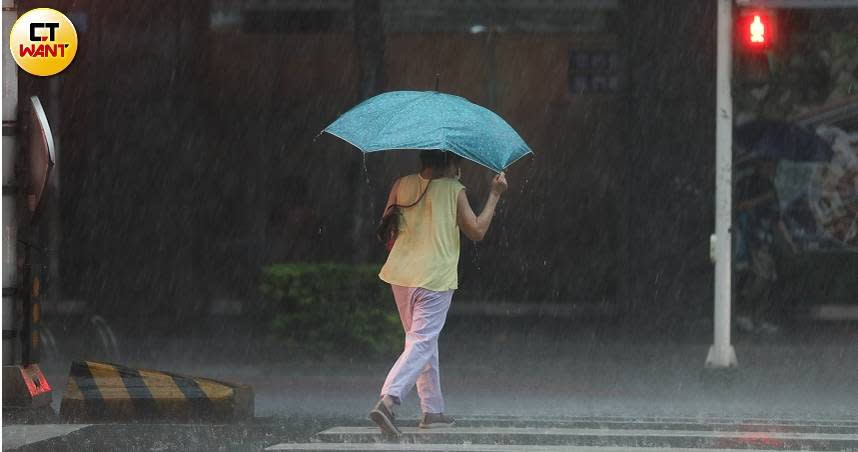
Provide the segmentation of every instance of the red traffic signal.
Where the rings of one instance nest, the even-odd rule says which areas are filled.
[[[775,16],[772,12],[763,10],[744,10],[739,13],[736,27],[737,41],[741,48],[751,51],[766,51],[772,48],[776,41],[777,31],[777,21]]]
[[[765,36],[765,25],[762,23],[759,15],[754,15],[753,20],[749,27],[750,31],[750,42],[755,45],[763,45],[766,43]]]

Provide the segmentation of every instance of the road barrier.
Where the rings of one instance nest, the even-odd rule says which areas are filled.
[[[162,420],[213,420],[230,421],[253,417],[254,398],[251,386],[234,384],[205,378],[193,377],[153,370],[131,368],[108,363],[87,361],[77,361],[72,363],[66,389],[61,404],[60,415],[66,419],[76,421],[93,421],[106,420],[113,421],[155,419]]]

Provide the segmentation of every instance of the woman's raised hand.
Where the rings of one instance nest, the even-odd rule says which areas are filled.
[[[493,193],[499,196],[505,192],[508,188],[508,184],[506,180],[504,172],[499,172],[492,180],[491,189]]]

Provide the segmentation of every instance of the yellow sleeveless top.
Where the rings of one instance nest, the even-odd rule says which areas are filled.
[[[451,178],[444,178],[429,180],[422,178],[418,173],[400,178],[397,190],[396,204],[408,205],[417,200],[429,184],[428,190],[421,201],[412,207],[398,209],[400,213],[397,238],[379,275],[380,279],[390,284],[407,287],[428,289],[434,291],[446,291],[458,288],[458,265],[460,250],[460,234],[457,222],[457,198],[460,191],[465,188],[458,180]]]

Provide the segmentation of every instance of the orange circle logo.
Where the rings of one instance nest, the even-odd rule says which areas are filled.
[[[61,12],[48,8],[38,8],[27,12],[18,18],[12,28],[9,41],[12,54],[14,59],[20,68],[31,74],[39,76],[49,76],[57,74],[69,66],[75,56],[78,44],[77,33],[71,21]]]

